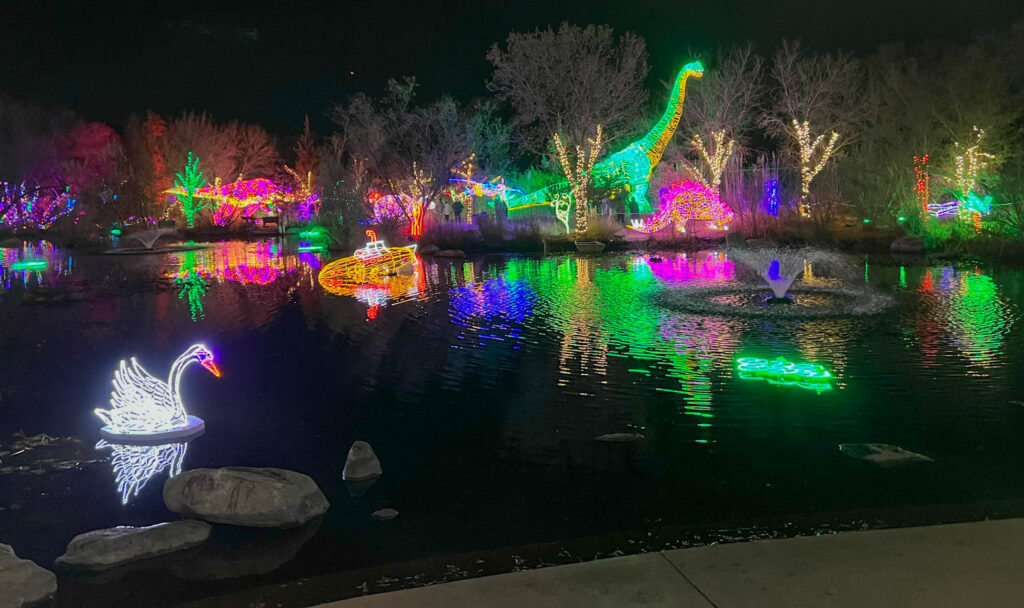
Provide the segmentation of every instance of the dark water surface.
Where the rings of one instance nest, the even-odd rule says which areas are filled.
[[[685,314],[656,305],[660,290],[738,281],[747,277],[724,253],[666,254],[660,263],[639,254],[533,257],[483,256],[453,262],[422,260],[413,275],[338,295],[326,293],[315,280],[324,255],[297,252],[294,242],[224,242],[199,251],[137,256],[81,256],[40,245],[0,250],[3,272],[0,296],[0,541],[48,568],[75,534],[102,527],[149,524],[173,519],[160,498],[173,447],[134,454],[94,448],[100,426],[91,409],[107,404],[113,370],[120,359],[135,356],[152,374],[163,378],[174,358],[196,341],[210,346],[224,375],[220,380],[193,366],[182,381],[185,406],[208,426],[183,452],[184,469],[235,465],[291,468],[314,477],[332,504],[322,522],[282,535],[218,529],[216,545],[198,558],[156,571],[125,574],[113,582],[60,581],[65,605],[166,604],[351,570],[460,554],[587,538],[636,534],[668,526],[713,530],[727,521],[758,525],[807,517],[854,525],[858,511],[871,510],[883,526],[910,508],[928,508],[937,522],[961,504],[1024,504],[1024,339],[1020,328],[1024,270],[980,265],[900,266],[890,259],[853,260],[873,287],[896,300],[884,314],[803,320]],[[835,376],[831,390],[821,392],[738,377],[735,360],[743,355],[821,364]],[[363,497],[352,497],[340,476],[348,448],[357,438],[372,443],[385,472]],[[838,443],[889,443],[929,456],[935,462],[884,468],[840,454]],[[123,504],[112,466],[116,461],[160,470]],[[26,256],[48,259],[46,270],[13,272],[11,263]],[[594,441],[608,433],[642,433],[646,439],[629,444]],[[369,516],[379,508],[397,508],[400,517],[381,524]],[[796,285],[830,284],[810,269]],[[360,593],[345,587],[332,597]]]

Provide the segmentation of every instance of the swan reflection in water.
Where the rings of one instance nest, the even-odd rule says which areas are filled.
[[[187,443],[173,443],[161,445],[128,445],[111,443],[101,439],[94,448],[98,450],[108,448],[112,449],[111,462],[123,504],[127,504],[132,498],[136,497],[149,480],[167,469],[170,479],[181,473]]]

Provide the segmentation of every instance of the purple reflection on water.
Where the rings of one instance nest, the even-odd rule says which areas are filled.
[[[735,276],[735,264],[722,253],[707,253],[689,257],[685,254],[680,254],[675,257],[666,257],[662,262],[647,260],[652,272],[657,278],[667,281],[701,281],[714,282],[732,280]]]

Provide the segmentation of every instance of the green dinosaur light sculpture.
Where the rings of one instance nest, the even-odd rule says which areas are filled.
[[[651,130],[641,138],[593,167],[591,183],[597,188],[624,188],[636,211],[642,213],[650,213],[651,207],[646,195],[652,170],[660,161],[666,147],[673,136],[682,114],[686,83],[689,77],[702,78],[704,69],[700,61],[695,61],[684,66],[677,76],[666,108],[661,118]],[[568,182],[560,182],[521,196],[509,197],[508,208],[510,216],[520,215],[529,209],[541,206],[552,206],[552,201],[566,198],[571,194]]]

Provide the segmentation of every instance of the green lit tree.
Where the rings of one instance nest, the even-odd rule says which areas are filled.
[[[175,187],[180,191],[178,197],[189,228],[193,228],[195,215],[209,204],[197,200],[194,195],[207,182],[199,169],[199,159],[190,151],[187,156],[187,160],[184,173],[176,173]]]

